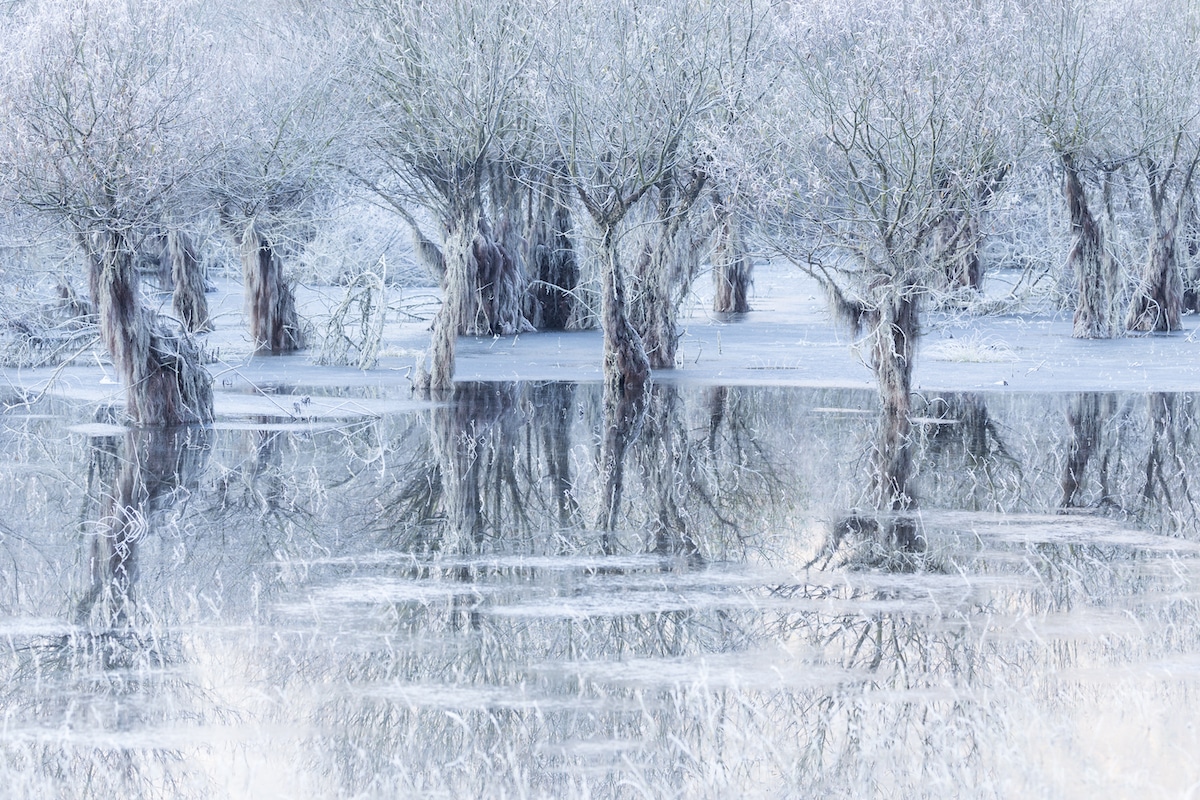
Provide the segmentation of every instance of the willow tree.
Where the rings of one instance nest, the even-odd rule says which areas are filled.
[[[1145,186],[1149,236],[1147,252],[1125,320],[1126,329],[1137,331],[1179,331],[1183,304],[1180,233],[1185,207],[1192,194],[1196,169],[1200,159],[1200,78],[1193,67],[1200,54],[1200,21],[1195,4],[1161,0],[1136,5],[1122,29],[1121,47],[1125,57],[1120,63],[1118,94],[1122,108],[1117,133],[1126,150],[1134,154]]]
[[[212,111],[220,121],[220,159],[210,177],[211,189],[223,223],[240,251],[249,333],[258,352],[285,353],[305,347],[302,323],[297,312],[293,282],[284,271],[287,257],[298,252],[313,235],[314,217],[340,175],[335,166],[351,117],[341,105],[344,75],[353,55],[353,44],[339,18],[318,18],[296,4],[261,2],[251,6],[222,8],[222,40],[227,49],[221,81],[232,90],[223,94],[221,108]]]
[[[718,3],[699,7],[676,0],[642,3],[625,0],[607,5],[575,0],[560,4],[544,18],[539,84],[545,85],[545,129],[553,138],[570,175],[572,187],[598,231],[598,244],[606,400],[642,392],[650,376],[650,363],[642,338],[630,320],[629,278],[618,248],[629,212],[645,195],[687,169],[698,124],[718,101],[716,60],[724,54],[710,45],[725,16]]]
[[[395,206],[420,205],[439,221],[444,244],[441,250],[443,303],[435,319],[429,354],[416,382],[418,388],[443,391],[452,387],[458,333],[513,333],[531,328],[522,311],[521,296],[507,289],[520,281],[520,260],[497,232],[484,201],[493,165],[503,161],[503,146],[523,129],[521,122],[530,116],[521,101],[532,45],[524,4],[459,0],[433,4],[415,0],[363,5],[358,17],[369,44],[364,92],[369,108],[362,132],[362,155],[354,169]]]
[[[975,201],[977,184],[992,166],[1006,121],[996,115],[1003,86],[987,68],[1008,40],[1002,10],[933,7],[919,3],[899,8],[880,0],[863,0],[850,4],[818,3],[795,9],[783,19],[787,61],[778,94],[761,111],[765,143],[751,144],[752,151],[770,157],[744,178],[757,198],[758,235],[825,285],[837,310],[865,332],[864,352],[876,375],[883,407],[874,481],[880,507],[901,507],[909,503],[904,483],[908,470],[912,374],[923,298],[942,284],[948,252],[935,244],[944,222]]]
[[[532,283],[529,319],[539,329],[560,330],[579,325],[581,306],[575,291],[580,281],[580,270],[573,235],[572,197],[568,182],[560,163],[552,163],[535,182],[535,189],[532,200],[528,264]]]
[[[0,146],[6,190],[20,203],[61,223],[83,251],[93,305],[97,309],[102,337],[125,387],[128,415],[138,423],[152,426],[212,420],[211,378],[201,364],[198,349],[185,331],[175,330],[141,301],[134,260],[142,239],[154,232],[155,221],[168,212],[202,159],[196,132],[202,121],[198,112],[200,40],[194,25],[172,5],[154,2],[80,4],[51,0],[23,5],[6,15]]]
[[[1121,293],[1120,279],[1108,239],[1112,234],[1097,216],[1089,190],[1109,166],[1129,156],[1114,144],[1113,131],[1117,121],[1118,106],[1114,92],[1121,30],[1107,5],[1067,0],[1059,3],[1030,5],[1022,17],[1021,36],[1029,45],[1022,55],[1021,85],[1024,89],[1027,112],[1039,130],[1044,147],[1059,166],[1072,243],[1064,266],[1066,282],[1074,287],[1075,305],[1072,335],[1077,338],[1109,338],[1115,333]]]

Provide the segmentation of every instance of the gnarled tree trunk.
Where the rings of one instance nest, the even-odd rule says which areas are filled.
[[[1180,330],[1183,304],[1183,282],[1176,248],[1178,224],[1177,215],[1170,210],[1163,208],[1163,202],[1155,200],[1152,205],[1154,224],[1148,257],[1143,269],[1141,278],[1132,298],[1125,322],[1127,331],[1166,332]]]
[[[90,269],[89,282],[93,304],[97,311],[102,339],[125,386],[128,414],[135,423],[146,425],[169,425],[212,422],[213,417],[211,377],[201,364],[199,349],[185,331],[172,332],[159,316],[141,305],[134,262],[134,250],[126,236],[111,230],[83,237]]]
[[[1076,278],[1077,297],[1072,334],[1074,338],[1110,338],[1113,334],[1111,308],[1116,288],[1113,262],[1104,242],[1103,232],[1090,210],[1074,157],[1065,153],[1061,157],[1064,173],[1064,195],[1069,211],[1071,228],[1074,240],[1066,262],[1066,270]]]
[[[603,226],[601,249],[601,310],[604,344],[605,407],[615,406],[620,398],[642,395],[650,376],[650,363],[640,335],[631,323],[627,311],[628,305],[624,271],[620,262],[615,240],[615,223]]]
[[[303,348],[305,344],[292,287],[283,274],[282,259],[272,243],[260,234],[252,221],[239,236],[250,331],[257,351],[278,354],[290,352]]]
[[[166,253],[170,266],[173,288],[172,304],[174,312],[189,334],[214,330],[209,315],[206,293],[205,277],[190,236],[179,230],[171,229],[166,236]]]
[[[752,262],[745,248],[742,221],[722,197],[713,193],[717,228],[712,268],[714,285],[714,296],[713,311],[720,313],[744,313],[750,310],[748,295],[752,279]]]
[[[697,175],[682,189],[676,188],[674,176],[664,180],[657,188],[656,218],[649,226],[631,270],[629,315],[631,322],[641,337],[651,368],[674,368],[678,339],[678,310],[698,268],[698,250],[687,221],[704,182],[703,176]]]
[[[907,508],[911,502],[908,485],[911,468],[911,379],[919,327],[918,299],[912,287],[900,287],[884,298],[867,313],[871,339],[871,357],[881,396],[882,410],[874,460],[873,488],[878,508],[896,510]]]

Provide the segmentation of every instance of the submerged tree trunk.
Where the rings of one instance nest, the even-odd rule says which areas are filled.
[[[1111,315],[1112,302],[1116,292],[1114,266],[1104,242],[1103,232],[1090,211],[1085,193],[1073,156],[1064,153],[1061,157],[1064,173],[1064,195],[1068,208],[1072,233],[1074,240],[1066,262],[1066,270],[1076,278],[1077,298],[1072,334],[1074,338],[1110,338],[1113,334]]]
[[[283,273],[282,259],[272,243],[259,233],[252,222],[242,233],[239,240],[241,251],[246,299],[248,310],[250,331],[257,351],[278,354],[295,351],[304,347],[304,339],[292,288]]]
[[[452,388],[457,335],[474,335],[510,334],[533,330],[523,314],[521,298],[524,291],[523,270],[498,241],[486,219],[478,202],[464,204],[447,220],[444,256],[443,302],[435,319],[429,354],[416,379],[415,386],[420,390],[444,391]]]
[[[631,322],[641,337],[651,368],[674,368],[679,335],[677,318],[679,306],[690,287],[698,266],[698,250],[687,221],[704,182],[703,176],[697,175],[683,188],[676,187],[673,175],[658,186],[655,218],[641,244],[630,275],[629,317]]]
[[[158,315],[142,307],[138,293],[133,249],[124,235],[105,231],[85,238],[90,270],[89,281],[93,305],[97,310],[102,338],[125,387],[128,414],[135,423],[143,425],[169,425],[212,422],[213,417],[211,377],[202,365],[198,348],[185,331],[172,332]]]
[[[558,185],[558,178],[551,173],[538,200],[530,247],[530,269],[536,281],[531,295],[532,307],[529,317],[535,327],[547,330],[563,330],[575,323],[577,316],[577,303],[574,293],[578,285],[580,274],[571,237],[572,225],[570,209],[565,196]]]
[[[627,311],[625,276],[620,262],[615,240],[615,223],[603,227],[601,250],[601,311],[604,345],[605,407],[613,406],[620,398],[642,395],[650,376],[650,363],[641,338],[631,323]]]
[[[1152,229],[1149,251],[1140,280],[1132,298],[1125,322],[1127,330],[1147,332],[1168,332],[1180,329],[1183,306],[1183,280],[1177,248],[1178,233],[1180,225],[1180,207],[1190,184],[1192,172],[1188,170],[1183,178],[1179,203],[1169,202],[1168,194],[1172,170],[1162,170],[1154,160],[1147,157],[1142,162],[1148,184]]]
[[[742,221],[718,195],[715,204],[717,228],[712,268],[714,284],[714,313],[744,313],[749,311],[748,294],[752,279],[752,262],[745,248]]]
[[[189,334],[214,330],[209,315],[206,293],[205,277],[190,236],[179,230],[171,229],[166,236],[166,254],[170,264],[173,289],[172,303],[174,312]]]
[[[1128,331],[1165,332],[1180,330],[1183,301],[1183,285],[1176,252],[1176,226],[1173,220],[1160,220],[1155,226],[1149,254],[1138,286],[1134,293],[1125,323]]]
[[[871,341],[871,357],[881,396],[882,410],[874,460],[873,486],[877,507],[881,509],[901,510],[911,505],[908,482],[911,471],[911,379],[919,327],[918,299],[912,287],[902,287],[880,301],[877,307],[868,312]]]
[[[524,167],[509,160],[496,160],[488,171],[488,194],[494,226],[489,228],[487,217],[481,214],[480,236],[488,240],[491,246],[486,252],[494,258],[489,262],[480,259],[479,289],[488,333],[504,335],[534,330],[525,313],[529,283],[526,260],[530,224],[526,210],[531,201]]]

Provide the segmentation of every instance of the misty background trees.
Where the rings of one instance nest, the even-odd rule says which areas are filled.
[[[1017,268],[1054,277],[1041,299],[1074,309],[1074,336],[1091,338],[1180,329],[1180,315],[1194,306],[1195,168],[1199,159],[1196,9],[1190,2],[1064,2],[1043,5],[855,2],[794,5],[729,0],[543,4],[364,0],[331,10],[300,0],[205,6],[185,0],[141,0],[114,6],[27,0],[5,6],[0,157],[5,251],[58,236],[57,258],[26,259],[4,279],[20,281],[54,271],[83,281],[107,350],[127,386],[129,415],[148,424],[208,420],[207,382],[195,336],[219,324],[205,307],[206,268],[239,260],[252,348],[266,354],[305,348],[313,332],[297,311],[292,281],[309,245],[338,224],[369,250],[381,224],[412,236],[407,262],[439,285],[442,300],[415,387],[444,392],[453,384],[456,337],[599,326],[604,334],[604,375],[612,396],[643,391],[653,370],[677,367],[678,309],[699,277],[712,282],[715,311],[744,312],[753,307],[750,283],[755,259],[784,258],[826,286],[835,315],[859,330],[901,440],[922,309],[947,303],[983,313],[988,271]],[[176,296],[170,312],[154,313],[136,289],[148,257]],[[388,252],[379,246],[377,275],[361,291],[384,292]],[[343,346],[362,365],[373,355]]]

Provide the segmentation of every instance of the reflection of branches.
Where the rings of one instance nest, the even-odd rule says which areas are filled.
[[[1177,414],[1177,398],[1174,394],[1156,393],[1147,396],[1147,401],[1150,430],[1148,434],[1149,451],[1146,458],[1145,479],[1142,495],[1145,506],[1159,506],[1167,513],[1168,519],[1175,520],[1182,516],[1197,518],[1197,506],[1192,493],[1186,463],[1180,453],[1180,437],[1191,438],[1192,422],[1190,415]],[[1191,512],[1183,515],[1183,505]],[[1178,487],[1176,491],[1171,490],[1173,481]]]
[[[83,540],[87,577],[82,597],[74,602],[66,634],[32,634],[24,645],[14,646],[3,700],[10,723],[72,731],[77,728],[118,736],[130,730],[173,724],[190,714],[179,706],[182,698],[199,695],[198,687],[182,685],[175,668],[181,657],[179,644],[163,634],[158,608],[141,610],[135,594],[140,543],[162,530],[164,519],[198,484],[210,450],[209,431],[192,428],[127,430],[123,435],[95,436],[91,441]],[[27,761],[26,770],[71,791],[87,786],[80,796],[148,796],[163,790],[180,789],[182,754],[167,746],[143,748],[120,745],[62,745],[58,735],[50,742],[39,736],[19,748],[5,748],[5,762]]]
[[[954,482],[970,493],[969,500],[957,500],[975,511],[988,506],[996,509],[1009,508],[1017,501],[1024,476],[1021,464],[1012,454],[1001,433],[1001,426],[989,412],[986,399],[978,393],[945,393],[925,401],[925,414],[931,419],[924,427],[923,447],[918,457],[917,473],[933,475],[941,488]]]

